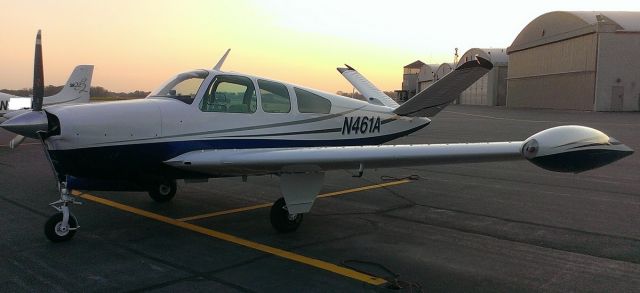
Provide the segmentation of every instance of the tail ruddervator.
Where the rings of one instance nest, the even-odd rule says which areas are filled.
[[[459,98],[460,94],[470,86],[493,68],[493,64],[489,61],[483,58],[476,56],[476,60],[467,62],[459,66],[453,71],[429,87],[422,91],[394,110],[394,113],[401,116],[420,117],[433,117],[442,110],[455,99]]]
[[[384,106],[395,108],[399,106],[394,100],[379,89],[372,83],[361,74],[349,65],[345,64],[346,68],[336,68],[359,92],[366,98],[369,103]]]

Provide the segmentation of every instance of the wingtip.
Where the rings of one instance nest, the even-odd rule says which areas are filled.
[[[489,70],[491,70],[493,67],[494,66],[492,62],[487,59],[477,56],[476,57],[477,61],[481,67],[485,68]]]
[[[355,69],[347,64],[343,64],[347,67],[341,67],[335,68],[339,71],[338,72],[342,74],[344,72],[349,70],[356,71]]]

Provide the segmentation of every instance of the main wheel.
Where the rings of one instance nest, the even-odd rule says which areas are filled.
[[[68,227],[63,227],[62,223],[63,221],[63,213],[57,213],[48,219],[48,220],[45,224],[44,231],[46,236],[50,241],[55,242],[61,242],[70,240],[74,235],[76,231],[75,228],[77,228],[77,221],[75,217],[71,213],[69,216],[68,223]]]
[[[303,219],[303,214],[293,214],[293,215],[288,212],[284,198],[279,198],[273,205],[270,212],[270,216],[271,224],[278,232],[283,233],[287,233],[295,231],[301,223]]]
[[[177,188],[176,180],[163,180],[151,185],[148,191],[149,196],[156,202],[166,202],[171,200],[175,196]]]

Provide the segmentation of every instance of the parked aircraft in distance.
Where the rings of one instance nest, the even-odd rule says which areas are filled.
[[[77,65],[74,69],[61,91],[55,95],[49,96],[43,98],[43,105],[45,106],[57,105],[67,103],[88,103],[90,98],[89,90],[90,91],[93,70],[94,66],[92,65]],[[4,93],[0,93],[0,113],[3,117],[8,118],[16,115],[8,115],[6,114],[17,110],[28,109],[31,107],[31,97],[22,97]]]
[[[340,169],[365,170],[371,168],[526,159],[545,169],[561,172],[581,172],[605,165],[631,154],[633,150],[598,130],[581,126],[562,126],[548,129],[533,135],[524,141],[422,145],[379,145],[426,127],[434,116],[492,68],[492,62],[478,57],[459,66],[446,76],[401,105],[368,84],[367,101],[361,101],[275,80],[240,73],[220,71],[223,59],[211,70],[195,70],[179,73],[155,90],[146,99],[91,104],[67,105],[46,109],[41,108],[42,95],[35,95],[33,111],[9,119],[0,126],[17,134],[40,139],[59,183],[60,200],[50,204],[59,211],[48,220],[44,232],[51,241],[57,242],[71,239],[79,224],[68,208],[77,201],[70,195],[70,189],[146,189],[153,200],[163,202],[171,200],[176,192],[176,179],[202,179],[218,177],[276,175],[280,178],[282,197],[275,202],[270,211],[271,224],[279,232],[291,232],[298,228],[305,213],[309,212],[323,184],[325,172]],[[36,54],[35,88],[42,89],[42,58]]]

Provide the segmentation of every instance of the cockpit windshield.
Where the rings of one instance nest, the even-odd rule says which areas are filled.
[[[155,90],[150,93],[148,97],[164,97],[177,99],[188,104],[192,103],[197,93],[200,86],[209,73],[205,70],[195,70],[178,74],[164,83]]]

